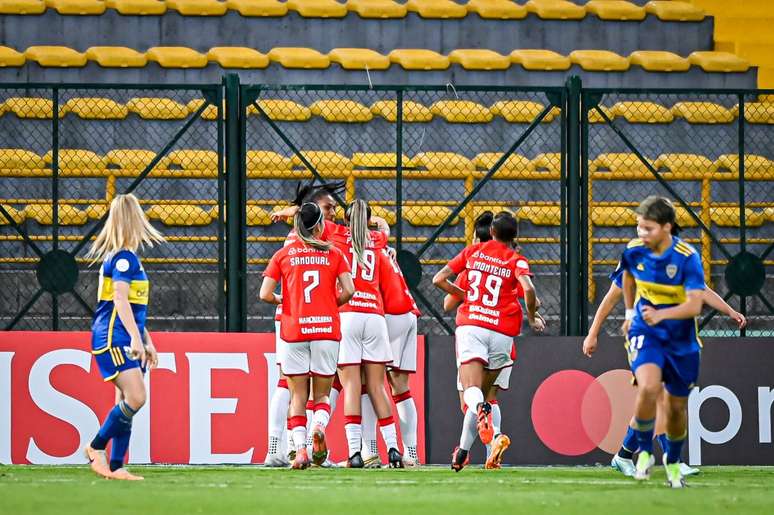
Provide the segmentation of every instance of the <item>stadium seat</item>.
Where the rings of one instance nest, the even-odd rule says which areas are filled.
[[[774,124],[774,103],[766,102],[745,103],[744,112],[745,120],[750,123],[759,124]]]
[[[183,149],[173,151],[163,158],[158,166],[161,168],[172,168],[170,164],[184,170],[193,170],[217,172],[218,166],[218,153],[212,150]]]
[[[336,152],[330,151],[305,151],[301,153],[308,162],[319,172],[339,172],[353,170],[353,164],[350,159]],[[298,155],[291,156],[291,162],[294,168],[304,168],[305,166]]]
[[[29,46],[24,54],[27,60],[34,61],[44,67],[83,67],[87,62],[86,55],[64,46]]]
[[[246,226],[267,226],[272,224],[269,212],[262,208],[256,205],[248,204],[245,211],[246,217]],[[212,221],[217,221],[219,217],[219,208],[216,204],[207,212]],[[225,219],[225,213],[224,215],[224,221]]]
[[[2,204],[2,206],[11,217],[12,220],[17,224],[23,223],[26,217],[26,214],[24,210],[18,210],[7,204]],[[0,226],[11,225],[10,221],[0,212]]]
[[[586,3],[586,11],[595,15],[602,20],[631,21],[642,21],[647,15],[646,10],[642,7],[626,1],[620,0],[591,0]]]
[[[351,160],[355,168],[395,169],[397,166],[397,155],[393,152],[376,153],[368,152],[357,152],[352,155]],[[402,157],[402,168],[408,168],[413,167],[413,161],[404,154]]]
[[[501,212],[507,212],[512,215],[517,216],[513,209],[502,205],[496,205],[476,204],[478,205],[473,205],[470,211],[470,214],[474,220],[475,219],[482,214],[487,211],[494,213],[495,215]]]
[[[744,161],[745,177],[766,177],[774,180],[774,162],[766,157],[752,154],[747,154]],[[738,154],[725,154],[718,157],[715,163],[716,170],[721,173],[727,171],[735,174],[739,174],[739,164],[740,162]]]
[[[0,14],[9,15],[29,15],[42,14],[46,9],[46,3],[42,0],[5,0],[0,3]]]
[[[710,208],[711,219],[714,224],[721,227],[740,227],[740,211],[739,206],[727,206],[725,207],[714,207]],[[755,211],[749,208],[745,208],[745,225],[749,227],[760,227],[766,220],[766,214],[762,211]]]
[[[146,56],[149,61],[155,62],[160,66],[166,68],[202,68],[208,65],[208,61],[207,56],[187,47],[176,47],[171,46],[167,47],[153,47],[148,49]]]
[[[562,0],[531,0],[526,3],[527,12],[532,13],[543,19],[576,20],[583,19],[586,15],[586,11],[584,7],[568,1]]]
[[[678,102],[672,107],[671,112],[675,117],[684,119],[689,123],[709,124],[728,123],[732,122],[735,118],[734,113],[730,110],[719,104],[708,102]]]
[[[377,216],[382,218],[391,226],[397,224],[397,217],[396,213],[382,206],[370,205],[372,216]]]
[[[689,213],[686,209],[680,206],[676,206],[676,220],[680,227],[685,228],[689,228],[698,227],[698,223],[696,221]],[[699,214],[699,208],[692,208],[693,211]]]
[[[466,172],[475,170],[475,166],[472,161],[461,155],[450,152],[423,152],[414,156],[412,160],[415,165],[426,168],[429,171],[456,172]]]
[[[53,115],[53,101],[47,98],[29,97],[11,97],[6,99],[4,105],[7,111],[12,112],[19,118],[52,119]]]
[[[117,11],[123,15],[133,15],[137,16],[158,15],[164,14],[167,10],[167,5],[165,1],[157,0],[106,0],[106,6]]]
[[[701,21],[705,18],[705,14],[703,10],[689,3],[670,0],[653,0],[644,5],[647,13],[657,16],[661,21],[678,21],[682,22],[695,21]]]
[[[231,68],[252,69],[265,68],[270,64],[269,57],[251,48],[241,47],[213,47],[207,53],[207,59],[211,62],[217,62],[222,68]]]
[[[725,73],[736,72],[744,72],[748,70],[750,66],[747,61],[731,53],[710,51],[696,51],[687,56],[692,65],[699,66],[706,72],[721,72]]]
[[[284,68],[319,69],[324,69],[330,67],[330,59],[316,50],[308,48],[292,47],[275,47],[270,51],[268,55],[271,61],[281,64]]]
[[[217,120],[217,105],[208,105],[200,115],[202,119],[209,120]],[[196,113],[205,101],[204,99],[193,99],[187,103],[186,107],[191,114]],[[225,120],[225,102],[222,111],[222,116]]]
[[[227,9],[227,3],[216,0],[166,0],[167,7],[176,11],[182,15],[187,16],[219,16],[225,14]]]
[[[156,152],[150,150],[134,149],[115,149],[108,152],[105,157],[108,167],[117,168],[125,170],[131,170],[142,171],[147,167],[156,156]]]
[[[512,172],[521,173],[533,171],[531,160],[523,155],[512,153],[507,158],[498,170],[496,176],[505,173]],[[504,154],[499,152],[488,152],[484,153],[479,153],[473,160],[477,168],[486,171],[491,170]]]
[[[589,123],[605,123],[606,121],[599,112],[596,108],[591,108],[587,114],[587,118]],[[616,115],[611,108],[604,106],[599,106],[599,108],[611,121],[615,119]]]
[[[618,117],[623,117],[630,123],[670,123],[674,120],[674,116],[671,110],[658,104],[652,102],[630,101],[618,102],[612,106],[612,112]]]
[[[89,220],[97,220],[101,219],[105,215],[106,215],[109,209],[108,205],[105,203],[100,204],[91,204],[84,210]]]
[[[105,158],[90,150],[78,149],[59,149],[58,156],[58,164],[59,170],[66,173],[73,172],[80,176],[103,176],[108,163]],[[53,162],[53,151],[49,150],[43,157],[46,164],[51,166]]]
[[[106,7],[104,0],[45,0],[46,6],[55,10],[62,15],[99,15],[105,13]]]
[[[630,54],[629,58],[632,65],[637,65],[648,71],[655,72],[668,72],[687,71],[691,65],[689,60],[671,52],[663,51],[636,51]]]
[[[312,114],[310,109],[295,102],[289,100],[271,99],[262,99],[257,101],[258,105],[266,112],[270,119],[281,121],[306,121],[310,119]],[[253,104],[248,107],[248,113],[253,114],[260,114]]]
[[[246,162],[248,177],[261,175],[258,173],[250,173],[253,172],[280,171],[287,171],[292,169],[292,164],[291,159],[272,151],[258,150],[248,150],[246,153]]]
[[[509,101],[499,101],[491,106],[490,112],[495,115],[500,116],[510,123],[530,123],[541,113],[545,106],[537,102],[518,100],[513,100]],[[543,121],[548,122],[554,119],[555,115],[552,109],[546,116]]]
[[[340,3],[335,0],[287,0],[288,9],[296,12],[303,17],[326,18],[341,18],[347,15],[347,8],[344,3]]]
[[[424,18],[436,18],[443,19],[464,18],[467,14],[467,10],[465,6],[449,0],[409,0],[406,4],[407,10],[415,13]]]
[[[228,9],[239,12],[242,16],[249,17],[281,17],[286,15],[288,11],[287,2],[283,2],[276,0],[228,0],[227,5]]]
[[[46,166],[44,159],[37,154],[29,150],[13,148],[4,148],[0,150],[0,169],[40,169]]]
[[[485,106],[471,101],[463,100],[443,100],[435,102],[429,109],[435,115],[441,117],[451,123],[487,123],[491,121],[493,116],[489,109]]]
[[[567,57],[559,54],[550,50],[532,49],[513,50],[510,55],[511,62],[515,64],[519,64],[524,68],[528,70],[541,70],[545,71],[566,70],[570,68],[572,64],[571,60]]]
[[[99,119],[103,120],[116,119],[125,119],[129,112],[127,107],[109,98],[86,97],[80,98],[72,98],[66,101],[60,110],[60,114],[72,113],[83,119]]]
[[[381,70],[388,69],[391,65],[389,57],[369,49],[355,48],[335,48],[328,53],[329,61],[339,64],[343,69],[362,70],[366,69],[373,70]]]
[[[58,224],[68,226],[79,226],[88,223],[88,216],[85,211],[82,211],[68,204],[58,204]],[[25,207],[24,212],[27,219],[32,219],[43,225],[53,225],[53,206],[50,204],[30,204]]]
[[[449,58],[431,50],[421,49],[397,49],[390,52],[389,55],[391,62],[399,64],[403,68],[407,70],[444,70],[450,67]]]
[[[596,157],[592,162],[590,168],[592,172],[609,172],[612,174],[635,174],[642,177],[653,177],[645,164],[633,153],[604,153]]]
[[[537,155],[532,161],[532,165],[537,172],[547,172],[557,174],[561,173],[561,153],[555,152],[557,153],[542,153]]]
[[[164,120],[183,119],[190,115],[186,106],[168,98],[160,98],[140,97],[130,99],[126,105],[129,110],[144,119],[153,119]]]
[[[468,70],[483,70],[487,71],[494,70],[503,70],[509,68],[511,64],[510,58],[493,51],[484,49],[455,49],[448,56],[450,62],[457,64]]]
[[[581,66],[584,70],[591,71],[602,71],[606,72],[617,71],[625,71],[629,69],[630,65],[629,59],[607,50],[576,50],[570,53],[569,57],[572,63]]]
[[[145,212],[147,217],[152,220],[158,220],[165,225],[170,226],[205,226],[210,224],[213,219],[211,213],[194,204],[184,204],[171,204],[153,205]]]
[[[118,68],[141,67],[146,66],[148,60],[145,55],[127,47],[95,46],[87,49],[86,54],[87,59],[95,62],[104,67]],[[157,0],[151,0],[156,3],[162,3]]]
[[[468,13],[477,13],[481,18],[488,19],[500,19],[504,20],[511,19],[522,19],[526,17],[528,13],[527,8],[509,0],[469,0],[466,5]]]
[[[417,102],[404,100],[402,116],[404,122],[428,122],[432,120],[433,115],[429,108]],[[371,105],[371,112],[378,115],[391,122],[397,122],[397,102],[390,100],[377,101]]]
[[[548,226],[559,226],[561,223],[561,208],[557,205],[544,205],[542,206],[524,206],[519,208],[516,213],[518,218],[524,220],[529,220],[533,225]]]
[[[424,226],[435,227],[441,224],[451,215],[452,211],[449,207],[437,205],[407,205],[402,207],[402,218],[412,225],[417,226]],[[459,217],[455,217],[450,224],[452,226],[459,223]]]
[[[659,156],[653,164],[656,170],[665,169],[671,173],[701,177],[713,173],[715,169],[714,163],[710,159],[705,156],[695,154],[679,153],[667,153]]]
[[[13,67],[22,66],[26,62],[26,58],[24,54],[19,52],[14,49],[4,46],[0,46],[0,67]]]
[[[630,227],[636,225],[637,222],[635,212],[628,208],[617,206],[593,206],[591,210],[591,217],[592,223],[596,226],[619,227],[629,226]]]
[[[373,117],[369,108],[353,100],[317,100],[310,107],[312,114],[323,118],[328,122],[351,123],[358,123],[370,121]]]
[[[356,12],[361,18],[376,18],[380,19],[403,18],[407,15],[407,9],[405,5],[391,0],[349,0],[346,5],[350,12]]]

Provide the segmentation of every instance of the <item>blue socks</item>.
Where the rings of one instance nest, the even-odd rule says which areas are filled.
[[[665,451],[667,455],[667,463],[675,463],[680,461],[681,454],[683,445],[685,441],[687,433],[685,433],[678,437],[673,437],[669,435],[665,435],[666,445]]]
[[[666,434],[662,433],[663,434],[656,435],[656,437],[655,437],[658,442],[662,452],[666,454],[668,449],[667,442],[667,438]]]
[[[113,444],[111,452],[110,466],[111,470],[116,470],[123,466],[123,461],[127,451],[131,434],[132,419],[136,412],[124,401],[122,401],[111,409],[104,423],[91,443],[91,447],[97,450],[103,450],[106,448],[108,441],[113,440]]]
[[[640,452],[644,452],[653,453],[653,439],[654,435],[655,419],[643,420],[644,419],[635,418],[633,431],[634,431]]]
[[[637,450],[639,445],[637,439],[636,435],[635,430],[628,426],[627,432],[623,441],[622,446],[618,453],[621,458],[628,459],[632,459],[633,453]]]

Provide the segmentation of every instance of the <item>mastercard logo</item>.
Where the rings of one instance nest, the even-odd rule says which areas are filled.
[[[533,426],[541,442],[554,452],[568,456],[583,455],[597,448],[612,454],[619,449],[633,413],[636,390],[631,384],[631,371],[617,368],[595,377],[581,370],[563,370],[550,375],[540,384],[532,400],[531,415]]]

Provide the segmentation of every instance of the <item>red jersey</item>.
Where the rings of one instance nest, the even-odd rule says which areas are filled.
[[[383,300],[380,289],[380,276],[383,260],[380,259],[382,249],[386,248],[387,240],[386,235],[378,231],[370,231],[371,244],[364,250],[363,264],[358,262],[351,244],[351,237],[350,230],[335,234],[332,241],[335,246],[342,252],[351,268],[355,291],[351,300],[339,308],[339,312],[357,312],[384,315]]]
[[[457,326],[470,325],[486,328],[510,336],[517,336],[520,332],[522,321],[522,310],[517,298],[518,277],[525,274],[523,266],[516,265],[520,260],[526,261],[510,247],[494,240],[467,247],[447,264],[456,275],[464,274],[467,282],[466,296],[457,313]]]
[[[316,249],[307,246],[298,240],[285,246],[273,255],[263,275],[282,283],[283,288],[281,322],[281,339],[287,342],[294,342],[318,340],[331,340],[340,341],[341,335],[337,303],[338,293],[337,279],[339,275],[350,270],[347,261],[339,250],[334,247],[326,251]]]
[[[408,313],[413,313],[418,316],[421,314],[410,292],[398,263],[391,256],[386,248],[381,251],[383,263],[380,272],[380,289],[383,297],[384,307],[384,313],[392,315],[400,315]]]

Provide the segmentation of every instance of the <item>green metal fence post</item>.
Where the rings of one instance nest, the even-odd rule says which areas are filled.
[[[403,147],[403,90],[398,88],[396,102],[397,106],[396,127],[396,248],[399,253],[402,249],[402,237],[403,233],[402,220],[402,201],[403,186],[402,182],[403,176],[403,163],[402,159]]]
[[[226,251],[226,312],[227,330],[231,332],[246,332],[246,238],[245,217],[246,203],[245,180],[243,170],[243,154],[244,140],[242,131],[244,122],[240,107],[240,89],[239,76],[235,74],[228,74],[225,79],[226,97],[226,205],[227,212],[226,221],[227,246]]]
[[[580,119],[581,79],[577,76],[571,76],[566,83],[568,89],[567,120],[568,125],[567,134],[567,219],[568,223],[567,248],[567,261],[566,265],[568,282],[567,287],[567,334],[574,336],[581,335],[581,325],[580,321],[582,296],[581,277],[582,246],[580,188],[581,183],[580,170]]]
[[[739,210],[740,246],[739,253],[745,253],[747,244],[745,193],[745,100],[745,96],[739,93],[738,98],[739,111],[738,116],[738,157],[739,161],[738,180]],[[747,315],[747,296],[740,296],[740,308],[739,312],[746,317]],[[746,328],[741,328],[740,333],[741,338],[746,336]],[[711,263],[706,263],[705,267],[711,267]]]

